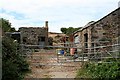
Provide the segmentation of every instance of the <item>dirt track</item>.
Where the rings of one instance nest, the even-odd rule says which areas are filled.
[[[74,61],[70,62],[57,62],[57,57],[55,53],[47,52],[49,53],[45,53],[35,52],[37,53],[33,53],[31,58],[30,56],[28,59],[28,61],[29,61],[32,72],[33,73],[27,74],[29,75],[25,77],[28,78],[75,78],[76,74],[76,72],[80,67],[80,62],[72,62]],[[65,57],[61,55],[61,57],[60,55],[61,59],[64,59]],[[60,59],[59,61],[61,61]]]

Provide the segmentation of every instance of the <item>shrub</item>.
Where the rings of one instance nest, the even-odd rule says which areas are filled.
[[[109,59],[105,61],[109,61],[109,63],[87,63],[79,70],[77,74],[77,78],[93,78],[96,79],[94,78],[105,79],[119,79],[120,75],[120,66],[119,68],[120,64],[120,60],[119,58],[117,62],[115,59]]]
[[[3,37],[2,46],[2,64],[3,62],[2,67],[2,80],[20,80],[24,79],[25,74],[30,71],[29,69],[29,65],[22,56],[19,55],[22,53],[17,52],[17,48],[18,44],[14,42],[11,38],[5,37]]]

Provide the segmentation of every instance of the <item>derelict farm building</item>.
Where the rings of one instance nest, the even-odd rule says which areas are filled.
[[[75,41],[76,39],[79,44],[77,46],[81,47],[82,49],[86,48],[90,48],[94,47],[101,46],[109,45],[118,44],[120,43],[119,41],[120,35],[119,31],[120,27],[120,8],[117,9],[105,16],[99,20],[95,22],[93,21],[87,24],[86,26],[79,30],[74,33]],[[87,51],[86,49],[85,51]]]
[[[45,22],[45,27],[23,27],[19,28],[19,30],[21,34],[20,36],[22,36],[20,38],[21,44],[32,45],[44,45],[42,46],[48,45],[48,21]]]

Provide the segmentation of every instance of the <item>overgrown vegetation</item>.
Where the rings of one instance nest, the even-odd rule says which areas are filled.
[[[120,60],[119,58],[116,62],[116,59],[109,59],[105,61],[110,62],[108,63],[85,63],[85,64],[77,73],[77,77],[75,78],[82,78],[97,79],[107,79],[118,80],[120,76],[120,66],[119,68],[120,64]]]
[[[3,37],[2,42],[2,64],[3,62],[2,67],[2,72],[3,70],[2,75],[2,80],[19,80],[23,79],[25,75],[29,70],[29,65],[28,64],[23,57],[20,56],[21,53],[19,52],[17,52],[18,44],[11,39],[7,37]]]
[[[12,38],[6,36],[5,33],[6,32],[13,31],[15,30],[11,30],[14,28],[11,28],[11,23],[9,23],[9,21],[4,19],[0,19],[1,23],[0,25],[2,25],[2,29],[4,34],[2,37],[2,80],[20,80],[24,79],[26,73],[28,73],[30,71],[29,66],[29,65],[25,59],[25,57],[24,59],[21,55],[22,53],[20,52],[19,43],[17,43],[17,41],[12,39]]]

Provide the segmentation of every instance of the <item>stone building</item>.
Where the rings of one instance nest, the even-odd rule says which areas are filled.
[[[90,45],[92,41],[91,40],[91,28],[93,27],[89,26],[95,22],[93,21],[90,22],[82,28],[78,30],[75,32],[74,33],[74,39],[76,46],[80,48],[79,50],[82,51],[82,49],[90,47],[92,45]],[[86,49],[85,51],[87,51]]]
[[[75,39],[79,39],[77,40],[79,44],[76,46],[80,46],[81,48],[81,49],[94,47],[98,46],[117,44],[119,43],[120,35],[119,31],[120,27],[120,8],[117,8],[117,9],[113,11],[99,20],[95,22],[93,22],[93,21],[87,24],[86,26],[79,30],[75,32],[74,31],[74,35]],[[86,50],[85,50],[86,52],[88,51]]]
[[[42,45],[43,46],[48,45],[48,21],[45,22],[45,27],[23,27],[19,28],[20,34],[21,32],[21,37],[20,38],[21,44],[32,45]]]
[[[91,35],[91,41],[97,42],[100,41],[98,42],[103,41],[108,41],[106,43],[108,44],[106,45],[118,44],[119,43],[118,40],[119,42],[118,38],[120,37],[119,28],[120,30],[120,8],[119,8],[115,10],[109,14],[97,21],[93,24],[91,25],[92,29],[91,27],[91,33],[92,37]],[[92,46],[96,45],[94,46],[98,46],[104,44],[102,43],[98,43],[100,44],[96,43]]]
[[[57,45],[59,43],[64,43],[62,40],[62,38],[66,36],[65,34],[61,33],[49,32],[48,35],[49,39],[51,37],[53,40],[53,45]]]

